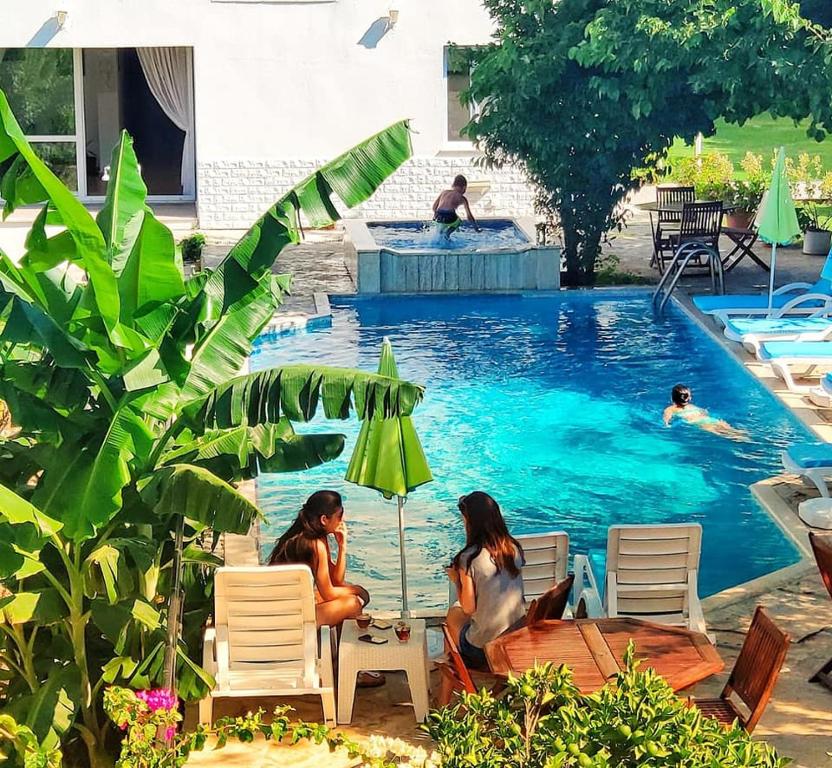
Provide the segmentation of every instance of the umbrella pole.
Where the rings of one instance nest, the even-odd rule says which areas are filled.
[[[773,303],[773,298],[775,275],[777,242],[773,242],[772,245],[772,251],[769,268],[770,272],[769,286],[768,305],[769,314],[771,314]]]
[[[399,527],[400,560],[401,570],[402,594],[402,617],[406,618],[410,617],[408,602],[406,565],[405,543],[404,534],[404,500],[402,496],[397,496]]]

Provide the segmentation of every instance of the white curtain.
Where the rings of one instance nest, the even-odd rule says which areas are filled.
[[[184,195],[194,195],[193,102],[193,87],[191,49],[179,47],[146,47],[136,49],[148,86],[162,109],[171,121],[185,133],[181,171],[181,181]]]

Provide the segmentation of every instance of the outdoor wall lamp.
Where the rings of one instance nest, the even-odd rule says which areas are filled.
[[[392,30],[396,25],[398,21],[399,15],[399,9],[391,9],[388,11],[387,24],[387,29]]]
[[[68,12],[64,10],[58,10],[55,14],[55,18],[58,29],[63,29],[66,23]]]

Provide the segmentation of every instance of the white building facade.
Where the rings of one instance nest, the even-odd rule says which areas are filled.
[[[456,98],[468,75],[449,68],[448,45],[473,46],[488,42],[492,30],[490,18],[477,0],[63,0],[5,0],[0,6],[0,83],[29,138],[85,201],[100,200],[108,176],[110,151],[123,127],[134,136],[137,154],[153,201],[195,202],[201,228],[243,228],[314,167],[397,120],[408,117],[413,129],[414,158],[394,175],[356,215],[379,218],[428,218],[435,195],[459,172],[469,177],[475,210],[482,215],[530,215],[533,195],[517,170],[486,170],[476,164],[476,152],[458,133],[467,116]]]

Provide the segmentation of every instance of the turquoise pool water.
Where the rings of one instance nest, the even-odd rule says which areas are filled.
[[[661,319],[653,316],[648,293],[637,291],[586,291],[534,297],[469,295],[334,299],[332,326],[259,339],[252,356],[253,370],[297,361],[375,369],[382,337],[391,337],[401,376],[427,385],[425,399],[413,416],[436,481],[413,491],[406,505],[409,589],[414,607],[445,605],[448,590],[442,568],[464,541],[455,499],[463,493],[482,488],[496,497],[514,534],[563,529],[570,534],[572,552],[604,549],[609,524],[699,521],[705,527],[699,591],[705,596],[797,561],[794,546],[752,498],[747,485],[777,472],[781,447],[808,436],[801,425],[730,356],[673,305]],[[268,518],[263,541],[266,552],[309,493],[324,486],[344,492],[349,533],[349,573],[370,589],[375,607],[395,607],[400,589],[396,507],[378,494],[342,480],[359,426],[350,422],[324,422],[326,430],[348,434],[347,449],[340,460],[300,474],[262,476],[258,481],[258,499]],[[672,386],[681,381],[692,387],[694,402],[752,434],[752,443],[734,443],[686,425],[664,427],[660,418]]]

